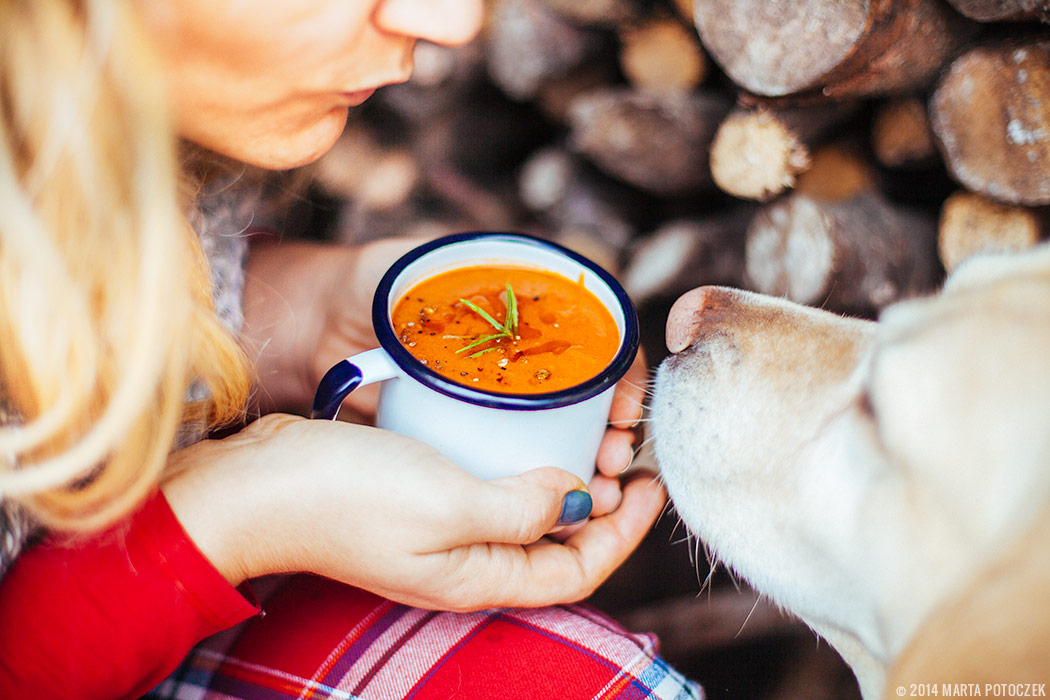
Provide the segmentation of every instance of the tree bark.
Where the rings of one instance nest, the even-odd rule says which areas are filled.
[[[526,100],[535,96],[545,81],[563,76],[586,62],[588,58],[603,48],[603,39],[599,34],[574,24],[538,0],[499,0],[493,6],[484,37],[484,46],[489,74],[493,82],[514,99]]]
[[[672,299],[697,286],[710,284],[740,287],[744,279],[744,245],[746,230],[757,208],[753,205],[742,204],[726,212],[702,218],[680,219],[665,222],[654,231],[639,239],[630,249],[622,277],[625,289],[638,305],[655,298]]]
[[[538,88],[537,93],[533,101],[536,107],[549,119],[559,125],[568,125],[570,118],[570,112],[572,104],[578,96],[615,85],[620,81],[618,67],[611,61],[596,60],[587,62],[564,75],[546,80]]]
[[[957,11],[970,18],[982,22],[1021,21],[1040,20],[1044,22],[1050,22],[1050,3],[1045,0],[947,0]]]
[[[1050,179],[1046,175],[1050,168],[1050,41],[976,47],[955,60],[938,85],[930,101],[931,125],[950,175],[966,188],[1007,203],[1031,205],[1050,205]]]
[[[682,18],[692,23],[694,16],[694,0],[673,0],[673,5],[675,9]]]
[[[815,90],[834,97],[875,95],[914,89],[930,83],[967,35],[967,21],[937,0],[858,0],[850,3],[837,0],[711,0],[695,3],[695,22],[704,46],[735,83],[759,95],[776,96]]]
[[[785,297],[799,303],[817,305],[838,312],[870,316],[894,301],[931,290],[939,269],[936,257],[936,225],[932,217],[893,205],[876,192],[865,192],[844,201],[818,200],[796,193],[768,205],[758,214],[747,231],[746,254],[746,274],[751,285],[759,292]]]
[[[575,239],[585,235],[603,241],[605,247],[618,251],[623,250],[637,231],[630,214],[641,207],[637,194],[628,191],[628,187],[598,172],[580,157],[559,146],[550,146],[535,151],[523,164],[518,179],[519,198],[538,220],[557,237],[572,235]]]
[[[632,0],[538,0],[541,4],[545,5],[571,21],[582,25],[603,27],[616,26],[636,18],[639,12],[638,8]]]
[[[572,146],[609,174],[655,195],[674,196],[700,191],[711,184],[708,152],[717,127],[729,109],[729,101],[720,94],[695,92],[687,95],[661,95],[630,90],[611,88],[579,96],[572,105],[570,117]]]

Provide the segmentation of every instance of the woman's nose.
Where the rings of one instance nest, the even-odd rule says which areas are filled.
[[[457,46],[468,42],[476,36],[482,26],[483,16],[483,0],[381,0],[375,11],[375,23],[384,31],[408,36],[447,46]]]

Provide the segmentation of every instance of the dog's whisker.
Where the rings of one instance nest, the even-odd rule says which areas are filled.
[[[652,478],[666,490],[667,484],[664,475],[661,471],[657,471],[653,474]],[[632,461],[632,466],[634,459],[641,450],[641,446],[633,448]],[[665,507],[666,508],[672,507],[672,503],[668,502]]]
[[[663,517],[670,513],[672,509],[672,505],[668,501],[664,506],[661,512],[656,520],[656,525],[662,521]],[[673,537],[674,530],[672,530],[671,536]],[[674,527],[677,528],[677,523]]]
[[[646,396],[652,396],[653,392],[652,388],[653,380],[648,378],[644,383],[639,383],[625,379],[620,380],[627,386],[639,390]]]
[[[703,548],[704,556],[704,560],[708,565],[708,574],[704,582],[704,586],[710,581],[715,565],[712,564],[712,559],[710,549],[706,542],[701,541],[700,537],[696,537],[695,541],[693,557],[698,579],[700,575],[699,565],[700,555],[700,549]]]
[[[672,529],[672,531],[669,536],[673,544],[678,544],[682,542],[688,542],[690,534],[686,528],[684,538],[676,541],[672,539],[680,526],[684,526],[684,521],[679,517]],[[669,501],[665,506],[664,511],[661,515],[666,514],[672,510],[672,505]]]
[[[739,637],[743,631],[745,626],[751,618],[758,606],[761,601],[762,603],[763,595],[757,595],[754,604],[741,624],[735,636],[733,637]]]
[[[708,570],[707,576],[700,580],[699,568],[697,568],[697,575],[699,586],[698,596],[704,593],[705,591],[710,595],[713,580],[719,564],[717,561],[710,562]]]
[[[698,538],[687,530],[684,541],[688,543],[691,539],[694,543],[693,547],[686,548],[690,563],[693,567],[696,576],[698,589],[696,597],[700,597],[708,587],[711,581],[713,574],[713,568],[709,567],[708,572],[706,577],[702,579],[699,562],[699,551],[702,544]],[[684,524],[680,519],[679,524]]]

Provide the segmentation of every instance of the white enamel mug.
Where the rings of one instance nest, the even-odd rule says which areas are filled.
[[[313,418],[334,419],[344,398],[358,386],[382,381],[376,425],[430,444],[459,466],[486,480],[516,474],[541,466],[554,466],[570,471],[587,483],[594,472],[597,450],[605,431],[614,389],[634,360],[640,342],[635,308],[624,290],[609,273],[581,255],[553,243],[517,233],[473,232],[447,236],[419,246],[397,260],[380,281],[373,300],[372,321],[380,347],[347,358],[332,367],[319,384],[313,404]],[[610,364],[595,377],[565,390],[538,394],[506,394],[476,389],[447,379],[417,360],[398,340],[391,323],[392,305],[409,289],[429,277],[457,268],[480,265],[510,265],[540,268],[583,283],[611,312],[620,334],[620,347]]]

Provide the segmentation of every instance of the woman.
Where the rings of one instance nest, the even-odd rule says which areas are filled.
[[[0,438],[5,577],[0,586],[0,697],[135,697],[155,686],[201,639],[211,636],[163,692],[179,693],[179,681],[249,698],[269,681],[235,689],[247,667],[296,690],[351,684],[355,696],[392,697],[442,688],[434,667],[405,668],[383,681],[378,647],[361,639],[381,636],[378,620],[419,619],[382,653],[417,661],[440,646],[442,667],[478,630],[509,620],[514,611],[459,615],[426,611],[481,611],[499,606],[538,607],[582,599],[636,547],[664,503],[663,491],[648,478],[621,485],[614,475],[629,461],[630,431],[611,428],[600,450],[599,475],[589,487],[563,471],[548,468],[492,483],[476,480],[421,443],[368,427],[270,413],[223,440],[199,440],[205,430],[240,421],[252,390],[260,406],[297,410],[307,405],[318,378],[335,360],[374,344],[366,311],[378,275],[406,246],[394,240],[358,250],[280,244],[253,247],[243,277],[241,266],[252,208],[237,204],[206,158],[177,159],[177,143],[255,167],[279,171],[312,162],[337,140],[349,110],[381,86],[407,79],[417,38],[454,46],[471,39],[481,25],[481,0],[275,0],[264,5],[236,0],[0,0],[3,114],[0,364],[5,423]],[[572,659],[592,658],[592,647],[620,648],[600,665],[633,693],[664,683],[659,698],[693,690],[654,657],[646,639],[625,634],[592,612],[574,607],[540,609],[536,620],[513,618],[518,659],[561,630],[578,630]],[[234,587],[270,574],[299,571],[321,575],[262,580],[266,617]],[[611,418],[625,427],[637,419],[639,393],[627,387],[617,396]],[[523,682],[486,662],[477,676],[503,690]],[[550,692],[596,694],[572,673]],[[570,523],[579,528],[563,543],[540,537]],[[560,665],[568,659],[561,647],[539,657]],[[448,631],[469,622],[470,634]]]

